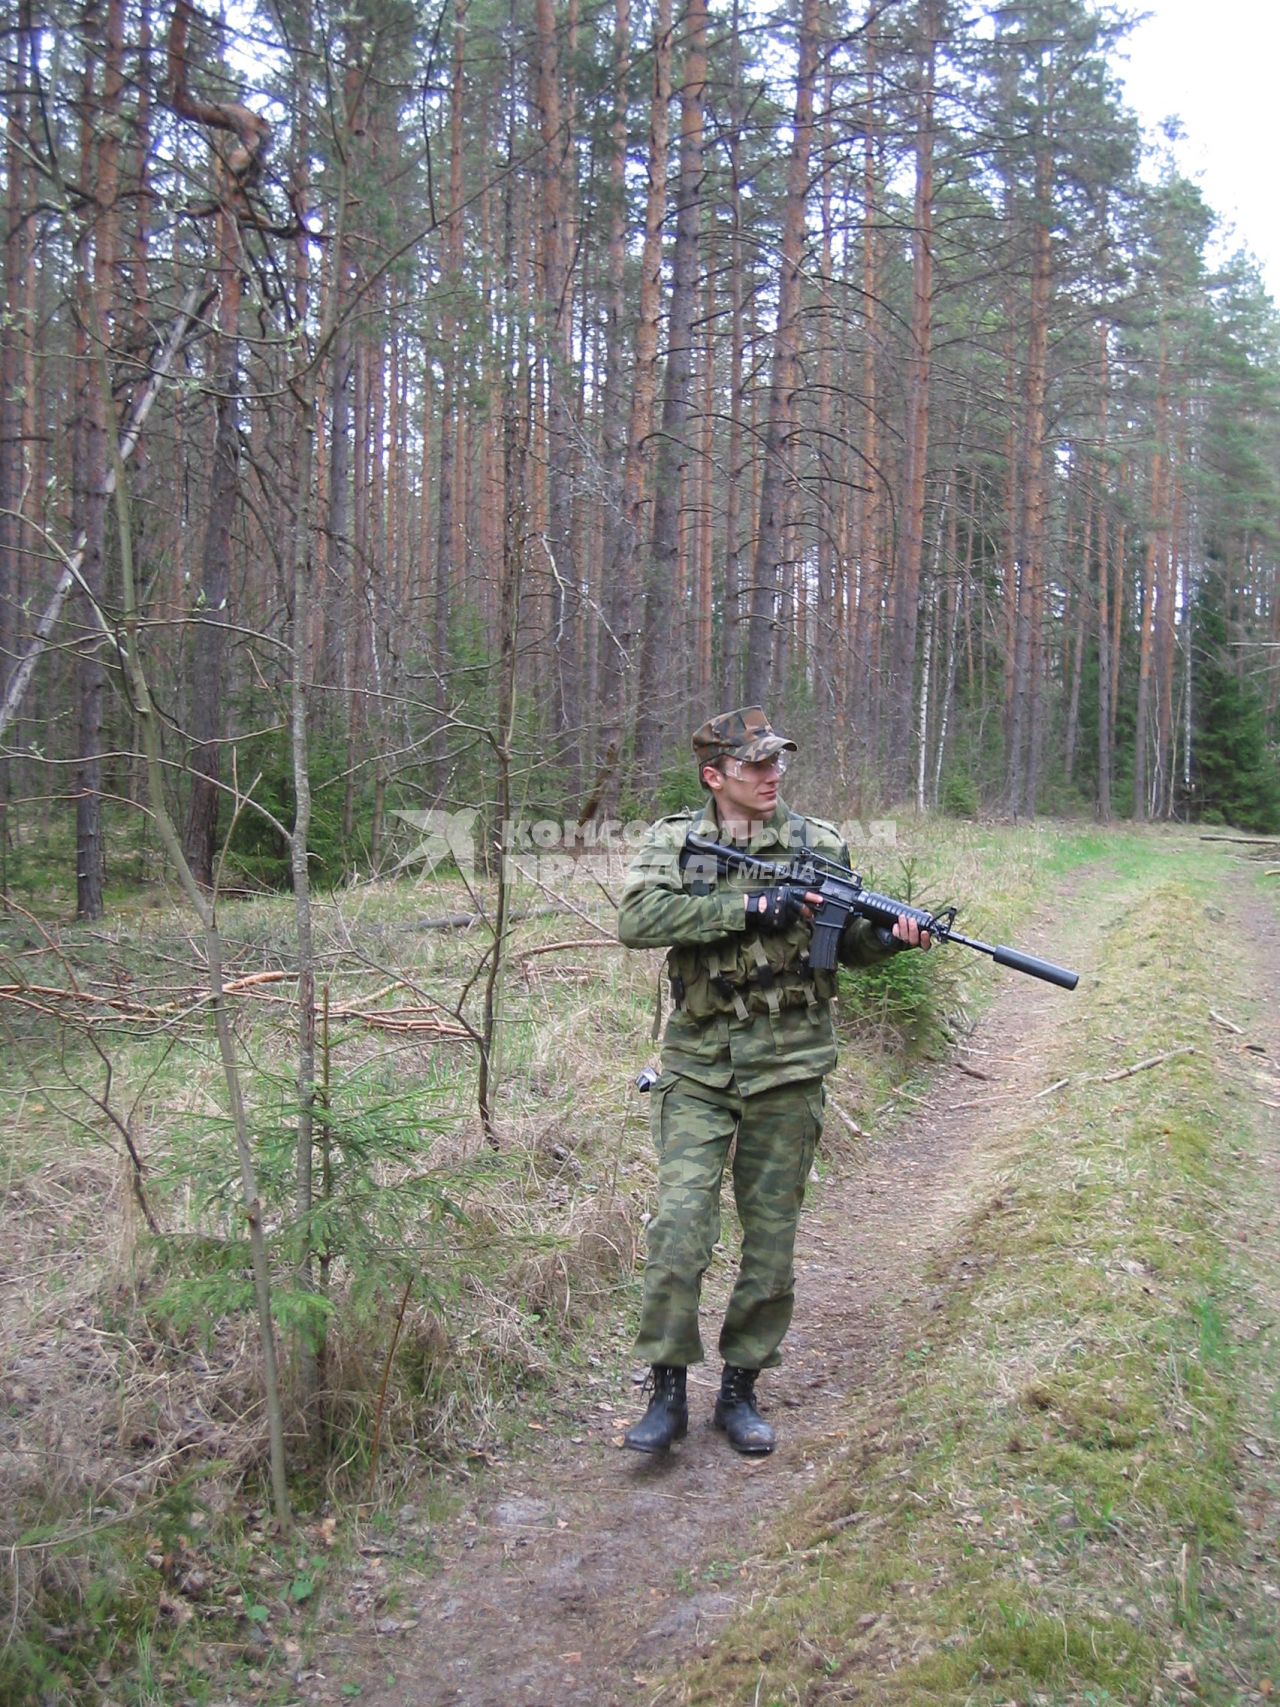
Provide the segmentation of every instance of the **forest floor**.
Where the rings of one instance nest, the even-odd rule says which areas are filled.
[[[902,1112],[851,1149],[838,1112],[829,1123],[840,1161],[810,1192],[798,1252],[798,1306],[783,1368],[761,1379],[760,1400],[781,1438],[772,1457],[740,1458],[710,1424],[718,1364],[690,1371],[691,1432],[667,1457],[650,1459],[621,1449],[621,1431],[642,1407],[637,1371],[621,1341],[599,1346],[585,1369],[531,1409],[516,1444],[480,1473],[469,1494],[442,1523],[406,1506],[393,1536],[371,1539],[351,1595],[294,1685],[302,1701],[358,1700],[384,1707],[539,1707],[671,1702],[682,1698],[682,1676],[757,1592],[760,1563],[776,1550],[776,1521],[811,1491],[835,1456],[916,1382],[916,1357],[954,1293],[971,1279],[970,1228],[1000,1206],[1007,1132],[1049,1088],[1078,996],[1009,973],[953,1060],[899,1090]],[[1252,1100],[1263,1167],[1254,1180],[1248,1232],[1256,1249],[1280,1256],[1280,1145],[1274,1088],[1280,1069],[1280,919],[1247,881],[1220,934],[1230,945],[1237,1017],[1248,1025]],[[1031,950],[1069,960],[1089,983],[1105,932],[1126,918],[1134,890],[1097,867],[1074,873],[1022,941]],[[1261,1558],[1275,1527],[1274,1466],[1245,1459],[1239,1471]],[[845,1671],[843,1699],[877,1701],[875,1655]],[[713,1347],[728,1261],[718,1263],[705,1299],[704,1340]],[[1265,1679],[1238,1700],[1267,1700],[1272,1685]],[[1228,1067],[1236,1030],[1218,1031]]]

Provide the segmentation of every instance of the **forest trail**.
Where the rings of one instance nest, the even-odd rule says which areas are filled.
[[[719,1365],[710,1361],[690,1373],[690,1433],[664,1460],[620,1451],[621,1430],[643,1405],[637,1390],[588,1377],[537,1411],[528,1446],[487,1473],[474,1501],[432,1534],[428,1570],[371,1559],[361,1627],[329,1641],[300,1684],[302,1700],[326,1702],[353,1698],[382,1707],[622,1707],[671,1699],[662,1681],[710,1642],[738,1603],[739,1568],[767,1546],[770,1519],[804,1492],[844,1440],[850,1400],[901,1386],[912,1347],[927,1341],[929,1317],[963,1278],[962,1224],[999,1195],[998,1165],[1006,1123],[1025,1120],[1028,1101],[1049,1084],[1044,1061],[1056,1032],[1072,1016],[1070,994],[1010,972],[953,1063],[939,1065],[920,1099],[809,1195],[798,1248],[798,1302],[783,1369],[761,1379],[760,1400],[781,1435],[777,1452],[762,1461],[736,1456],[709,1421]],[[1105,872],[1073,877],[1021,945],[1072,964],[1086,980],[1108,915]],[[1280,965],[1280,928],[1264,908],[1252,916],[1273,969]],[[721,1292],[709,1289],[703,1336],[712,1347]],[[401,1600],[380,1613],[380,1585],[392,1577]],[[836,1144],[848,1148],[835,1113]]]

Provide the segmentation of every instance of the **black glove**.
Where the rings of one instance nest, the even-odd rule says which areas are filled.
[[[746,920],[760,929],[772,931],[783,930],[803,913],[803,898],[796,891],[785,886],[776,886],[759,891],[748,892],[746,904]]]
[[[875,934],[882,947],[889,953],[893,953],[910,949],[912,945],[896,937],[891,926],[876,924],[875,929]]]

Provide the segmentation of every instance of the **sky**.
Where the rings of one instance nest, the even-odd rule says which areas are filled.
[[[1277,125],[1275,95],[1277,64],[1280,59],[1280,7],[1275,0],[1130,0],[1133,7],[1151,14],[1127,39],[1128,63],[1121,62],[1128,98],[1152,139],[1165,116],[1179,117],[1186,136],[1174,145],[1175,158],[1183,173],[1198,183],[1207,204],[1219,215],[1226,232],[1223,253],[1245,246],[1256,257],[1273,300],[1280,304],[1280,197],[1276,185]]]

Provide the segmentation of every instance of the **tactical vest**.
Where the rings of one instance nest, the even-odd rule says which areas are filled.
[[[674,1007],[699,1024],[719,1015],[731,1015],[744,1022],[754,1015],[775,1014],[787,1009],[808,1006],[811,1020],[817,1024],[821,1005],[836,995],[836,972],[811,968],[808,956],[810,928],[797,919],[784,930],[761,933],[748,926],[744,933],[732,933],[714,943],[676,945],[667,952],[667,971]],[[792,850],[808,842],[807,820],[794,812],[788,821]],[[688,886],[692,894],[710,893],[713,885],[696,881]]]

